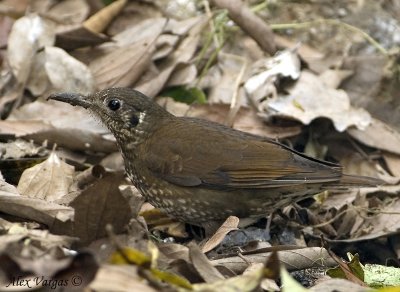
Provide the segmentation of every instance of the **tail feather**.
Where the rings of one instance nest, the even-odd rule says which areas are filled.
[[[383,180],[376,178],[364,176],[360,176],[354,175],[343,174],[338,184],[342,186],[357,187],[374,187],[385,184]]]

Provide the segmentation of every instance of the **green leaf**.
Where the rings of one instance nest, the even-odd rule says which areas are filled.
[[[195,87],[175,86],[177,87],[173,87],[165,89],[161,94],[163,96],[170,97],[174,99],[176,101],[191,104],[195,102],[201,104],[206,103],[207,99],[205,94],[200,88],[196,87]]]

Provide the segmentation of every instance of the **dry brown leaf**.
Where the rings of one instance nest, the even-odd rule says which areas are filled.
[[[45,68],[48,78],[53,86],[53,90],[67,91],[74,92],[78,92],[85,94],[93,92],[94,88],[94,82],[92,74],[87,66],[70,55],[60,48],[52,47],[46,47],[44,51],[45,53]]]
[[[211,103],[221,103],[230,104],[232,103],[232,99],[235,95],[238,88],[239,83],[242,81],[242,77],[247,67],[248,60],[240,56],[231,54],[221,53],[218,57],[218,64],[216,68],[219,72],[219,76],[216,86],[211,87],[211,91],[208,95],[207,100]],[[245,96],[245,92],[243,90],[239,90],[238,95],[238,100],[237,104],[243,105],[247,105],[247,100]]]
[[[112,291],[127,292],[135,291],[148,292],[154,292],[158,291],[146,284],[140,276],[138,276],[138,269],[136,266],[126,265],[102,265],[99,270],[94,280],[90,283],[89,288],[92,290],[100,292]]]
[[[356,199],[358,192],[358,190],[354,190],[350,192],[349,192],[333,194],[328,196],[323,202],[323,208],[326,209],[331,210],[329,209],[339,210],[343,208],[345,206],[353,203]]]
[[[285,97],[281,97],[265,100],[265,110],[273,115],[287,116],[299,120],[304,124],[308,124],[315,119],[319,117],[323,117],[331,119],[336,129],[341,132],[352,126],[354,126],[362,130],[368,127],[371,122],[371,117],[368,112],[361,108],[355,108],[351,106],[348,95],[342,90],[338,90],[327,86],[315,75],[308,71],[304,70],[295,85],[289,91],[289,95]]]
[[[43,156],[46,154],[46,150],[42,147],[37,146],[30,142],[21,139],[17,139],[8,143],[0,143],[0,158],[4,160],[12,158],[13,159],[15,159],[25,157],[39,156]]]
[[[284,138],[294,136],[300,134],[301,130],[301,126],[293,126],[283,127],[265,124],[252,108],[248,107],[241,107],[235,117],[233,128],[246,132],[261,136],[272,138]],[[178,116],[185,116],[201,118],[224,124],[230,110],[229,104],[204,104],[206,105],[195,104],[191,106],[183,103],[177,102],[171,99],[158,99],[157,101],[160,105],[165,107],[171,113]]]
[[[328,69],[320,74],[320,79],[330,88],[338,88],[343,81],[353,74],[353,72],[349,70]]]
[[[378,163],[368,160],[357,152],[352,152],[340,159],[340,163],[343,168],[345,173],[350,174],[366,176],[372,177],[376,177],[384,181],[389,184],[397,184],[400,180],[398,177],[391,176],[386,170],[381,167]]]
[[[185,246],[180,244],[172,243],[163,243],[158,246],[160,252],[170,259],[177,260],[183,260],[187,262],[189,262],[190,261],[189,256],[189,251],[188,247]]]
[[[52,226],[51,231],[56,234],[65,234],[80,238],[80,244],[84,245],[88,244],[94,240],[106,236],[105,225],[111,224],[115,233],[119,233],[123,231],[131,217],[131,212],[128,201],[130,199],[123,197],[118,188],[125,180],[123,173],[107,173],[91,185],[81,193],[76,196],[69,205],[74,208],[75,214],[73,222],[67,222],[63,224],[56,224]]]
[[[300,270],[312,267],[330,267],[336,265],[336,264],[324,248],[316,247],[307,247],[307,248],[285,251],[279,251],[278,254],[280,262],[290,271],[293,270]],[[242,273],[249,265],[245,262],[244,263],[243,257],[250,263],[256,262],[265,263],[270,256],[272,252],[267,252],[251,255],[245,255],[242,257],[228,257],[220,259],[211,260],[212,265],[217,266],[222,265],[238,274]]]
[[[29,290],[37,288],[50,289],[58,289],[75,290],[76,286],[82,288],[92,281],[98,269],[98,265],[93,255],[86,252],[79,252],[73,256],[65,256],[60,248],[54,248],[45,252],[38,250],[32,245],[28,245],[24,246],[22,242],[18,245],[10,246],[1,256],[2,258],[0,265],[1,274],[9,277],[9,279],[2,278],[0,284],[0,290],[10,290],[3,287],[9,285],[11,289],[17,287],[20,292],[21,284],[14,279],[20,279],[24,278],[25,287]]]
[[[127,2],[127,0],[118,0],[113,2],[99,11],[84,22],[83,25],[87,29],[97,33],[101,33],[109,24],[121,11],[124,7]]]
[[[218,229],[212,237],[207,240],[207,241],[201,249],[202,253],[206,253],[214,248],[219,245],[228,233],[233,230],[238,230],[239,218],[234,216],[229,216],[225,221]]]
[[[29,103],[17,109],[8,117],[7,121],[42,121],[53,125],[58,128],[75,128],[83,130],[86,130],[97,133],[103,133],[107,132],[106,128],[101,124],[91,117],[85,109],[77,107],[73,107],[67,104],[50,101],[47,102],[38,101]],[[25,132],[22,130],[16,133],[20,134],[26,133],[30,131]]]
[[[387,152],[383,154],[383,156],[384,160],[390,171],[395,177],[400,177],[400,156],[390,153]]]
[[[198,284],[193,285],[194,291],[205,292],[210,291],[233,292],[237,291],[246,292],[256,291],[260,284],[264,276],[264,266],[259,268],[248,272],[248,273],[226,279],[221,280],[217,280],[212,283]]]
[[[46,140],[57,145],[66,147],[70,149],[83,151],[88,150],[109,153],[117,150],[115,141],[104,135],[110,132],[101,124],[92,118],[84,109],[77,107],[73,107],[67,104],[61,103],[36,101],[25,105],[14,111],[9,117],[7,121],[0,121],[0,133],[5,134],[10,134],[27,139],[31,139],[38,143],[41,143]]]
[[[49,202],[52,202],[61,198],[66,195],[71,184],[72,184],[74,172],[74,167],[61,160],[54,151],[53,151],[45,161],[25,170],[22,175],[18,184],[17,190],[23,195],[33,198],[42,199]]]
[[[28,238],[30,242],[34,242],[35,246],[45,249],[49,249],[56,246],[61,247],[71,247],[72,243],[76,242],[78,239],[67,236],[50,234],[48,230],[28,229],[24,226],[27,224],[22,225],[21,223],[13,223],[13,226],[10,227],[7,234],[3,234],[0,238],[0,251],[2,251],[7,244],[14,242],[14,243],[20,241],[23,237],[26,241]],[[16,226],[18,224],[21,226]]]
[[[90,64],[90,69],[92,70],[96,83],[97,89],[103,89],[111,87],[127,87],[132,85],[143,73],[150,65],[152,55],[155,49],[151,39],[146,39],[128,46],[122,47],[116,47],[109,53],[93,60]]]
[[[252,65],[251,72],[251,76],[245,81],[244,88],[248,96],[257,107],[262,111],[265,97],[276,97],[277,91],[275,84],[280,77],[288,77],[294,80],[298,79],[300,75],[300,60],[297,54],[297,52],[291,49],[283,51],[271,58],[264,58],[259,60]]]
[[[342,242],[358,241],[376,238],[393,234],[398,233],[400,229],[400,201],[398,198],[391,201],[392,202],[387,202],[384,206],[380,206],[375,215],[371,215],[364,220],[364,224],[362,224],[358,230],[354,230],[354,232],[352,235],[352,239],[346,240],[342,240]],[[391,193],[400,193],[400,186],[393,186],[391,187],[380,187],[377,189]],[[360,192],[365,194],[372,191],[368,189],[361,189]]]
[[[59,22],[66,24],[76,24],[80,23],[86,19],[90,12],[90,8],[88,3],[84,0],[70,0],[68,1],[63,1],[55,3],[48,11],[45,15],[49,15],[52,19],[56,19]]]
[[[160,35],[165,25],[170,22],[165,18],[152,18],[144,20],[137,24],[133,26],[131,26],[112,37],[113,39],[118,45],[118,46],[123,47],[146,40],[155,39],[159,35]],[[159,41],[157,38],[157,43]]]
[[[200,33],[203,29],[207,21],[206,17],[202,16],[196,18],[197,22],[190,30],[189,35],[180,42],[180,44],[168,58],[160,66],[160,73],[155,76],[154,78],[148,79],[148,76],[145,76],[137,82],[136,89],[153,98],[164,86],[170,77],[173,72],[179,64],[185,64],[189,62],[192,58],[197,48],[198,43],[200,39],[201,34]]]
[[[53,45],[55,38],[54,26],[52,26],[49,22],[34,14],[32,14],[19,18],[14,24],[10,33],[8,41],[8,61],[13,72],[19,83],[25,84],[31,72],[31,66],[38,49],[47,46]]]
[[[177,67],[173,74],[171,76],[166,85],[166,87],[171,87],[181,85],[188,85],[193,83],[197,77],[198,72],[196,66],[192,64],[181,64],[183,65]]]
[[[73,218],[74,214],[74,210],[70,207],[57,204],[38,199],[28,198],[19,194],[16,188],[3,181],[0,181],[0,211],[4,213],[31,220],[51,226],[54,222],[58,221],[64,222]]]
[[[348,280],[335,278],[330,278],[322,281],[320,281],[314,286],[309,288],[309,291],[316,292],[324,292],[329,291],[346,292],[350,291],[357,292],[366,292],[371,290],[371,288],[369,287],[363,287],[352,282]]]
[[[189,255],[191,262],[196,270],[206,283],[212,283],[216,281],[224,279],[223,275],[214,267],[208,259],[202,252],[196,244],[192,242],[188,245],[189,251]]]
[[[368,146],[395,153],[396,154],[400,154],[400,133],[387,124],[377,119],[373,119],[369,125],[366,129],[362,130],[353,127],[346,130],[351,136],[359,141],[364,144]]]
[[[188,234],[186,231],[185,223],[183,222],[173,222],[169,223],[160,225],[156,225],[150,229],[153,230],[158,230],[163,232],[171,236],[181,238],[188,238]]]
[[[79,27],[70,28],[60,31],[56,35],[56,39],[55,46],[67,50],[73,50],[79,48],[90,46],[94,46],[110,41],[109,37],[105,35],[93,32],[81,26],[77,26]]]

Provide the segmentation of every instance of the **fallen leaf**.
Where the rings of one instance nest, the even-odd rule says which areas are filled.
[[[346,130],[350,135],[362,143],[371,147],[380,149],[388,151],[396,154],[400,154],[400,147],[399,149],[400,141],[400,133],[387,124],[379,120],[374,118],[368,126],[363,130],[352,127]]]
[[[191,262],[196,270],[206,283],[212,283],[219,280],[224,279],[224,278],[220,272],[214,267],[208,259],[202,252],[199,248],[195,243],[191,243],[188,245],[189,249],[189,255]]]
[[[65,234],[80,238],[80,245],[86,245],[94,240],[106,236],[105,225],[111,224],[115,233],[119,233],[123,231],[131,218],[131,211],[128,203],[128,199],[123,196],[119,191],[119,187],[125,180],[122,173],[106,173],[105,175],[92,184],[82,192],[77,195],[69,204],[75,211],[74,220],[62,224],[59,222],[51,227],[51,232],[58,234]]]
[[[218,229],[212,237],[207,240],[207,241],[201,249],[202,253],[206,253],[214,248],[222,242],[222,241],[229,232],[233,230],[238,230],[239,218],[234,216],[229,216],[225,221]]]
[[[73,208],[49,202],[43,200],[25,197],[20,195],[15,187],[12,186],[3,181],[0,181],[0,211],[6,214],[8,214],[45,224],[46,226],[51,226],[58,221],[64,222],[73,218],[74,214]]]
[[[61,198],[66,195],[71,184],[72,184],[74,172],[74,167],[61,160],[54,151],[53,151],[45,161],[25,170],[20,179],[17,189],[22,195],[33,198],[42,199],[49,202],[52,202]]]
[[[19,19],[15,22],[10,33],[8,41],[8,61],[12,70],[18,81],[23,84],[26,82],[31,72],[31,66],[34,58],[39,48],[53,45],[55,38],[54,26],[36,14],[30,14]]]
[[[324,117],[330,119],[338,131],[342,132],[352,126],[354,126],[362,131],[370,125],[371,121],[371,117],[368,112],[361,108],[355,108],[351,106],[349,98],[345,91],[327,87],[316,75],[306,71],[302,71],[300,78],[293,87],[289,91],[289,95],[265,100],[265,109],[271,116],[284,116],[293,118],[299,120],[304,124],[308,124],[318,117]]]
[[[66,53],[63,49],[54,47],[45,47],[45,69],[48,77],[54,89],[53,90],[76,92],[84,94],[92,93],[94,89],[94,82],[92,74],[87,66],[70,55]]]
[[[89,65],[96,81],[96,85],[97,89],[103,89],[111,87],[127,87],[132,85],[143,73],[150,65],[152,55],[155,49],[153,41],[155,37],[152,39],[146,39],[130,45],[122,47],[117,46],[110,52],[91,61],[90,65]]]

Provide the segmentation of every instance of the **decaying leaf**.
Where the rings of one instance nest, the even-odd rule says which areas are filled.
[[[126,87],[132,85],[143,73],[148,67],[150,65],[152,53],[154,52],[154,37],[153,40],[148,39],[123,47],[116,47],[109,53],[93,60],[90,64],[90,68],[96,81],[96,87],[99,89],[104,89],[110,87]]]
[[[56,90],[63,91],[79,92],[84,94],[91,93],[94,89],[94,83],[92,75],[87,66],[74,58],[61,49],[53,47],[45,47],[45,69],[51,83]]]
[[[52,202],[59,199],[68,194],[68,190],[73,181],[74,167],[61,160],[54,151],[53,151],[45,161],[34,166],[24,171],[19,182],[17,189],[22,195],[33,198],[42,199],[49,202]]]
[[[350,105],[350,101],[347,95],[343,90],[339,90],[327,87],[318,77],[307,71],[303,71],[298,81],[289,91],[289,95],[285,97],[279,97],[266,101],[266,109],[274,115],[278,115],[290,117],[299,120],[304,124],[308,124],[313,120],[319,117],[323,117],[331,119],[336,129],[341,132],[352,126],[354,126],[362,130],[366,128],[371,123],[371,117],[368,112],[360,108],[355,108]]]
[[[32,62],[38,50],[45,46],[51,46],[55,40],[55,36],[54,27],[47,21],[35,14],[31,14],[18,19],[14,24],[9,37],[8,46],[8,60],[15,76],[20,83],[25,83],[30,75]]]
[[[119,186],[124,180],[123,174],[119,173],[107,173],[75,197],[69,204],[75,211],[74,220],[63,223],[58,222],[52,226],[51,231],[57,234],[65,234],[80,238],[80,244],[88,244],[94,240],[106,236],[105,226],[110,223],[116,233],[122,232],[131,218],[131,211],[128,202],[128,198],[126,198],[119,192]]]
[[[239,222],[239,218],[238,218],[234,216],[229,216],[225,221],[219,228],[211,238],[203,245],[202,249],[201,249],[203,253],[206,253],[211,250],[219,244],[221,243],[221,242],[228,233],[233,230],[237,230]]]
[[[377,119],[372,119],[368,127],[363,130],[358,129],[353,127],[348,129],[347,132],[354,138],[366,145],[398,154],[400,154],[400,147],[399,149],[400,141],[400,133],[398,132],[387,124]]]
[[[30,198],[20,195],[15,187],[12,186],[3,181],[0,181],[0,211],[4,213],[23,218],[44,224],[51,227],[56,221],[64,222],[73,218],[74,214],[74,210],[70,207],[65,206],[49,202],[39,199]]]
[[[247,94],[254,104],[258,105],[264,97],[276,96],[276,90],[274,83],[279,77],[289,77],[294,80],[297,80],[300,76],[300,60],[297,55],[293,50],[286,50],[281,52],[275,57],[266,59],[262,59],[253,64],[251,77],[245,82],[244,87]]]

